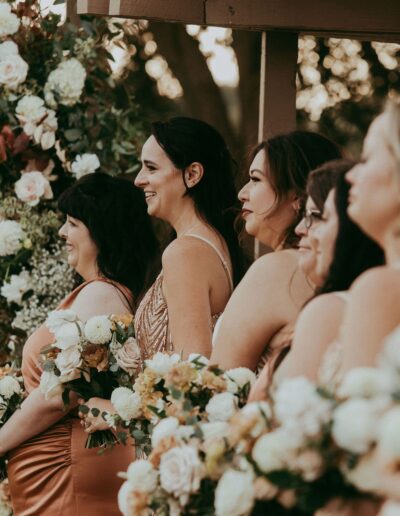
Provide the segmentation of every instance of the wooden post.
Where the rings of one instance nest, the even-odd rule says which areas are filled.
[[[296,126],[296,68],[298,52],[298,33],[271,31],[263,33],[261,46],[260,93],[258,136],[259,142],[272,136],[294,130]],[[254,258],[256,259],[269,250],[256,239],[254,245]]]
[[[67,0],[66,5],[67,3],[67,19],[69,19],[70,23],[71,23],[78,26],[80,25],[80,19],[78,14],[77,13],[77,0]]]

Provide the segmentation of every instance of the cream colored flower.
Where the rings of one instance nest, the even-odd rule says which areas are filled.
[[[290,462],[295,456],[297,450],[292,448],[291,443],[291,437],[288,432],[282,429],[279,429],[272,432],[265,434],[258,439],[255,444],[252,451],[252,457],[260,470],[265,473],[268,473],[275,470],[285,469]]]
[[[71,58],[59,64],[57,68],[50,73],[44,88],[46,103],[53,108],[57,107],[57,102],[69,106],[75,105],[79,100],[83,90],[86,78],[86,71],[81,64],[76,58]]]
[[[228,391],[234,394],[241,390],[247,383],[251,387],[253,386],[256,380],[256,376],[254,372],[249,369],[245,367],[239,367],[237,368],[231,369],[225,372],[225,377],[227,380],[227,387]]]
[[[158,352],[153,355],[153,357],[145,361],[145,366],[153,370],[157,375],[162,376],[166,375],[169,370],[176,364],[180,361],[180,355],[176,354],[169,355],[165,353]]]
[[[11,220],[2,220],[0,223],[0,256],[8,256],[17,253],[21,249],[24,236],[21,226],[17,221]]]
[[[125,387],[117,387],[112,393],[111,398],[111,402],[119,416],[125,421],[130,421],[131,419],[135,419],[140,416],[141,399],[139,395],[131,390]]]
[[[85,323],[84,330],[84,334],[87,340],[93,344],[99,344],[99,345],[108,343],[111,339],[112,335],[112,324],[108,316],[102,315],[92,317]]]
[[[236,399],[234,395],[228,392],[225,393],[215,394],[208,403],[205,408],[210,422],[223,421],[228,421],[235,413],[237,409],[237,404]]]
[[[358,397],[369,398],[380,395],[389,395],[395,387],[391,376],[386,373],[388,372],[372,367],[360,367],[349,370],[344,377],[338,389],[338,395],[343,398]]]
[[[50,199],[54,196],[48,179],[39,171],[25,172],[15,184],[15,192],[18,198],[30,206],[35,206],[39,203],[41,199]]]
[[[28,71],[28,64],[18,55],[11,55],[7,57],[0,60],[0,84],[12,90],[16,90],[20,84],[22,84],[26,79]]]
[[[22,304],[22,297],[24,293],[28,291],[30,287],[30,277],[28,271],[23,271],[18,275],[11,275],[8,283],[4,283],[1,288],[0,293],[7,301],[9,303],[13,302],[18,304]]]
[[[241,516],[249,514],[254,504],[255,497],[254,486],[254,475],[252,471],[245,471],[245,472],[228,469],[222,476],[218,483],[215,493],[215,501],[214,503],[216,516]]]
[[[7,36],[15,34],[18,30],[20,25],[20,21],[17,15],[11,12],[11,7],[8,3],[0,2],[0,38],[3,38]]]
[[[64,383],[71,381],[75,379],[80,378],[81,372],[80,368],[82,364],[82,359],[80,354],[76,347],[70,347],[59,353],[58,354],[55,360],[55,363],[61,374],[60,381]]]
[[[100,167],[100,162],[96,154],[85,153],[81,155],[76,156],[75,160],[71,166],[71,171],[76,177],[78,179],[85,175],[93,173]]]
[[[133,375],[138,369],[141,363],[141,356],[140,349],[135,339],[132,337],[127,339],[123,346],[117,351],[116,356],[116,360],[119,367],[125,371],[130,375]]]
[[[168,417],[161,420],[154,428],[152,432],[151,439],[152,447],[155,448],[159,444],[161,440],[172,435],[176,435],[179,427],[179,422],[177,418],[173,417]]]
[[[10,376],[4,376],[4,377],[0,379],[0,396],[7,399],[11,398],[13,394],[20,394],[21,392],[21,387],[19,382],[14,377]]]
[[[128,468],[127,473],[127,479],[131,486],[134,491],[138,491],[150,493],[156,489],[158,482],[158,474],[151,464],[151,463],[143,459],[132,462]]]

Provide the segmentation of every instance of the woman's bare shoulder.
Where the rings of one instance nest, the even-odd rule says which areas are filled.
[[[351,287],[349,301],[351,303],[359,303],[371,305],[379,304],[382,299],[388,302],[392,300],[400,299],[400,270],[385,266],[380,266],[367,271],[358,277]]]
[[[94,281],[83,287],[73,302],[71,307],[84,319],[97,315],[105,314],[129,312],[130,310],[128,303],[121,291],[116,286],[111,283],[103,281]]]
[[[287,277],[290,273],[295,271],[298,267],[298,257],[295,250],[283,250],[265,254],[256,260],[250,267],[246,275],[251,276],[256,276],[260,279],[264,278],[268,279],[273,278],[280,280],[283,276]]]

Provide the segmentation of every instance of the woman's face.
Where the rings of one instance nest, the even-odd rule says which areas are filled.
[[[316,274],[317,252],[317,248],[316,241],[314,237],[314,233],[321,221],[322,214],[311,197],[308,197],[305,208],[305,215],[296,227],[295,231],[300,240],[298,245],[299,253],[299,266],[313,284],[319,286],[320,282],[320,277]]]
[[[72,267],[86,280],[98,275],[97,263],[98,249],[95,243],[92,239],[88,229],[84,223],[78,219],[67,215],[67,219],[59,231],[59,236],[65,240],[68,257],[68,264]]]
[[[285,200],[280,204],[279,208],[275,211],[276,195],[268,178],[268,173],[267,169],[268,165],[264,150],[260,150],[256,155],[250,166],[249,173],[249,180],[239,192],[238,197],[242,204],[242,216],[245,221],[245,228],[247,233],[256,238],[266,245],[275,248],[280,244],[281,236],[293,219],[295,212],[289,200]]]
[[[385,139],[384,135],[387,130],[387,114],[382,114],[372,123],[364,142],[361,162],[347,173],[346,178],[351,185],[349,196],[349,206],[348,211],[349,217],[361,227],[365,232],[379,243],[384,244],[384,236],[391,227],[399,220],[400,212],[400,206],[399,171],[394,157]]]
[[[186,190],[182,176],[182,172],[176,168],[160,145],[157,142],[154,136],[150,136],[143,146],[141,155],[142,167],[135,180],[135,185],[144,191],[149,215],[157,217],[169,221],[174,220],[179,212],[180,200],[184,197]]]
[[[316,255],[316,274],[320,279],[320,285],[325,280],[328,274],[330,266],[333,260],[335,245],[338,233],[339,225],[339,221],[335,206],[334,198],[335,194],[335,189],[332,189],[328,195],[324,207],[324,211],[321,219],[313,234],[313,238],[315,239],[317,252]]]

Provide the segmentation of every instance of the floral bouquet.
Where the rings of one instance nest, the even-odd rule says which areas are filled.
[[[141,365],[140,350],[134,337],[133,315],[129,314],[119,316],[115,315],[107,316],[94,316],[83,323],[73,310],[59,310],[51,312],[46,322],[47,326],[55,336],[55,342],[41,350],[44,358],[40,387],[46,398],[61,395],[66,407],[69,403],[69,396],[72,391],[86,401],[94,396],[109,399],[113,390],[118,386],[131,385],[135,374]],[[118,439],[111,430],[95,432],[88,437],[86,447],[104,446],[115,443]],[[84,413],[90,409],[83,404],[79,409]],[[99,409],[92,409],[93,415],[99,416]]]
[[[20,406],[24,398],[24,391],[22,385],[22,381],[21,377],[17,377],[16,374],[10,366],[5,366],[0,369],[0,427],[3,426],[12,415]],[[6,469],[6,461],[3,456],[0,460],[0,481],[4,480],[7,476]]]
[[[158,352],[150,359],[145,361],[145,368],[137,377],[131,388],[119,387],[112,393],[111,400],[116,412],[113,417],[114,425],[119,424],[128,429],[137,444],[141,445],[145,453],[149,453],[152,445],[150,437],[154,424],[165,418],[177,425],[192,425],[200,420],[217,421],[221,422],[226,421],[246,402],[250,388],[256,379],[254,373],[246,368],[237,368],[225,372],[216,366],[210,365],[205,357],[197,354],[190,355],[188,360],[182,360],[179,354],[170,355]]]

